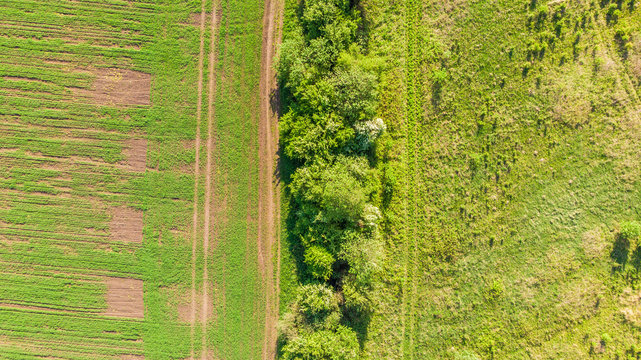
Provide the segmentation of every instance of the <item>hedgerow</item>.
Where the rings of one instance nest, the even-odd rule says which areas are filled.
[[[381,249],[377,223],[382,214],[373,202],[380,187],[377,175],[369,160],[372,147],[385,128],[383,120],[375,117],[378,76],[361,60],[366,54],[360,45],[365,36],[361,29],[362,17],[356,2],[343,0],[309,0],[302,2],[282,45],[279,66],[279,73],[285,111],[280,123],[282,150],[294,167],[287,187],[291,196],[289,233],[300,252],[298,261],[299,295],[284,318],[281,328],[281,354],[284,359],[357,359],[360,352],[353,320],[371,310],[367,292],[373,284]],[[328,302],[336,301],[336,308],[326,309]]]

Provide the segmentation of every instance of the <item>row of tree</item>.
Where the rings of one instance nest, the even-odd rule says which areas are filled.
[[[371,301],[368,295],[375,281],[382,252],[382,245],[377,223],[382,214],[372,201],[381,186],[368,158],[372,147],[385,128],[384,121],[375,117],[377,98],[377,76],[367,69],[364,52],[358,44],[363,43],[364,34],[361,30],[361,15],[354,0],[302,0],[282,47],[278,71],[286,111],[280,122],[282,150],[294,168],[288,187],[291,195],[291,204],[289,232],[299,250],[299,275],[301,283],[296,300],[281,322],[280,349],[282,359],[358,359],[360,354],[359,331],[371,310]]]

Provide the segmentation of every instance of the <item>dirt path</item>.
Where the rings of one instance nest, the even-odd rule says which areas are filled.
[[[216,87],[215,74],[217,46],[217,30],[219,21],[218,12],[218,1],[214,0],[212,6],[212,11],[209,59],[208,107],[207,130],[207,141],[206,145],[207,153],[206,161],[205,186],[204,219],[203,246],[203,262],[201,320],[203,326],[202,343],[202,351],[201,356],[202,360],[207,360],[209,352],[207,348],[207,333],[206,328],[209,311],[208,310],[210,301],[208,291],[208,270],[207,266],[210,247],[211,221],[211,216],[213,204],[212,197],[213,154],[214,148],[214,135],[213,124],[215,116],[215,103],[214,105]]]
[[[278,184],[275,180],[274,170],[276,165],[278,144],[278,135],[277,124],[278,118],[277,105],[272,106],[272,95],[277,87],[274,66],[275,48],[281,38],[282,9],[283,5],[281,0],[265,0],[263,24],[263,36],[261,62],[260,85],[259,149],[259,201],[258,246],[259,264],[265,287],[265,335],[263,349],[263,360],[274,359],[276,355],[276,349],[279,294],[279,273],[280,245],[278,229],[280,204]],[[273,252],[275,243],[277,247],[277,263],[276,278],[274,274],[274,256]]]
[[[200,19],[200,38],[199,67],[198,89],[197,93],[198,97],[197,101],[196,120],[195,159],[195,172],[194,199],[192,238],[191,281],[191,308],[190,319],[191,331],[190,335],[191,343],[191,359],[194,359],[194,345],[195,343],[194,336],[196,320],[196,290],[195,286],[196,276],[196,258],[198,231],[198,191],[200,171],[200,122],[202,114],[203,71],[204,49],[204,36],[206,15],[205,10],[205,0],[202,0]]]

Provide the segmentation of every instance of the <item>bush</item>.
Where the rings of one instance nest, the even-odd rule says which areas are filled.
[[[338,310],[338,303],[332,289],[325,285],[321,284],[308,284],[300,287],[298,296],[296,302],[300,308],[301,312],[306,316],[311,319],[324,316],[333,311]]]
[[[487,290],[486,297],[487,300],[491,302],[495,302],[499,300],[503,295],[505,289],[501,281],[496,280],[495,279]]]
[[[305,250],[304,260],[311,275],[318,280],[328,281],[332,274],[332,267],[335,261],[335,257],[322,246],[314,245]]]
[[[323,330],[304,334],[290,341],[283,349],[282,360],[355,360],[359,358],[359,346],[357,337],[354,331],[343,326],[338,326],[336,330]]]
[[[639,237],[641,236],[641,224],[635,221],[625,222],[621,224],[621,229],[619,233],[621,239],[627,243],[630,250],[634,249],[638,244]]]
[[[332,104],[335,108],[338,114],[346,119],[348,123],[370,119],[374,117],[376,100],[378,95],[376,89],[377,80],[375,76],[356,67],[349,70],[341,70],[335,73],[330,81],[335,90],[331,98]]]
[[[357,149],[363,151],[369,149],[374,143],[379,136],[386,130],[386,126],[384,122],[381,118],[376,118],[372,120],[360,122],[355,125],[357,146],[356,145]]]

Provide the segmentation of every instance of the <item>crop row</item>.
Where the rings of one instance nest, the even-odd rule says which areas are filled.
[[[107,288],[103,283],[60,278],[19,275],[4,273],[0,279],[0,303],[16,304],[30,306],[40,306],[54,309],[88,311],[101,311],[106,309],[106,303],[103,296]]]
[[[162,171],[132,172],[125,166],[127,139],[145,137],[144,131],[152,129],[150,138],[160,142],[169,137],[186,140],[193,135],[191,109],[187,94],[191,87],[181,91],[165,91],[164,106],[115,107],[87,103],[93,99],[81,98],[77,89],[92,89],[96,80],[95,69],[107,74],[109,68],[140,71],[152,74],[157,85],[175,87],[181,83],[179,76],[193,59],[176,53],[177,32],[188,37],[198,30],[169,23],[184,23],[193,11],[185,4],[162,0],[152,2],[107,0],[58,1],[54,0],[7,0],[0,4],[0,178],[0,302],[0,357],[20,360],[47,356],[69,359],[113,359],[128,355],[144,355],[148,358],[186,358],[188,326],[175,320],[177,315],[168,310],[166,289],[186,280],[184,238],[170,231],[186,221],[182,216],[189,211],[194,189],[192,175]],[[144,280],[145,290],[145,320],[108,317],[101,314],[107,307],[105,276]],[[132,206],[146,209],[143,244],[114,240],[110,223],[115,207]],[[171,33],[171,44],[151,46]],[[163,153],[157,162],[171,163],[174,159]],[[157,73],[167,72],[164,78]]]
[[[78,26],[90,26],[94,29],[107,31],[118,34],[123,30],[134,31],[141,32],[147,30],[145,18],[149,13],[140,13],[131,9],[124,10],[120,10],[108,7],[84,6],[71,6],[65,7],[60,2],[42,1],[16,1],[8,0],[0,16],[0,20],[21,20],[21,23],[41,23],[50,26],[56,25],[73,27]]]

